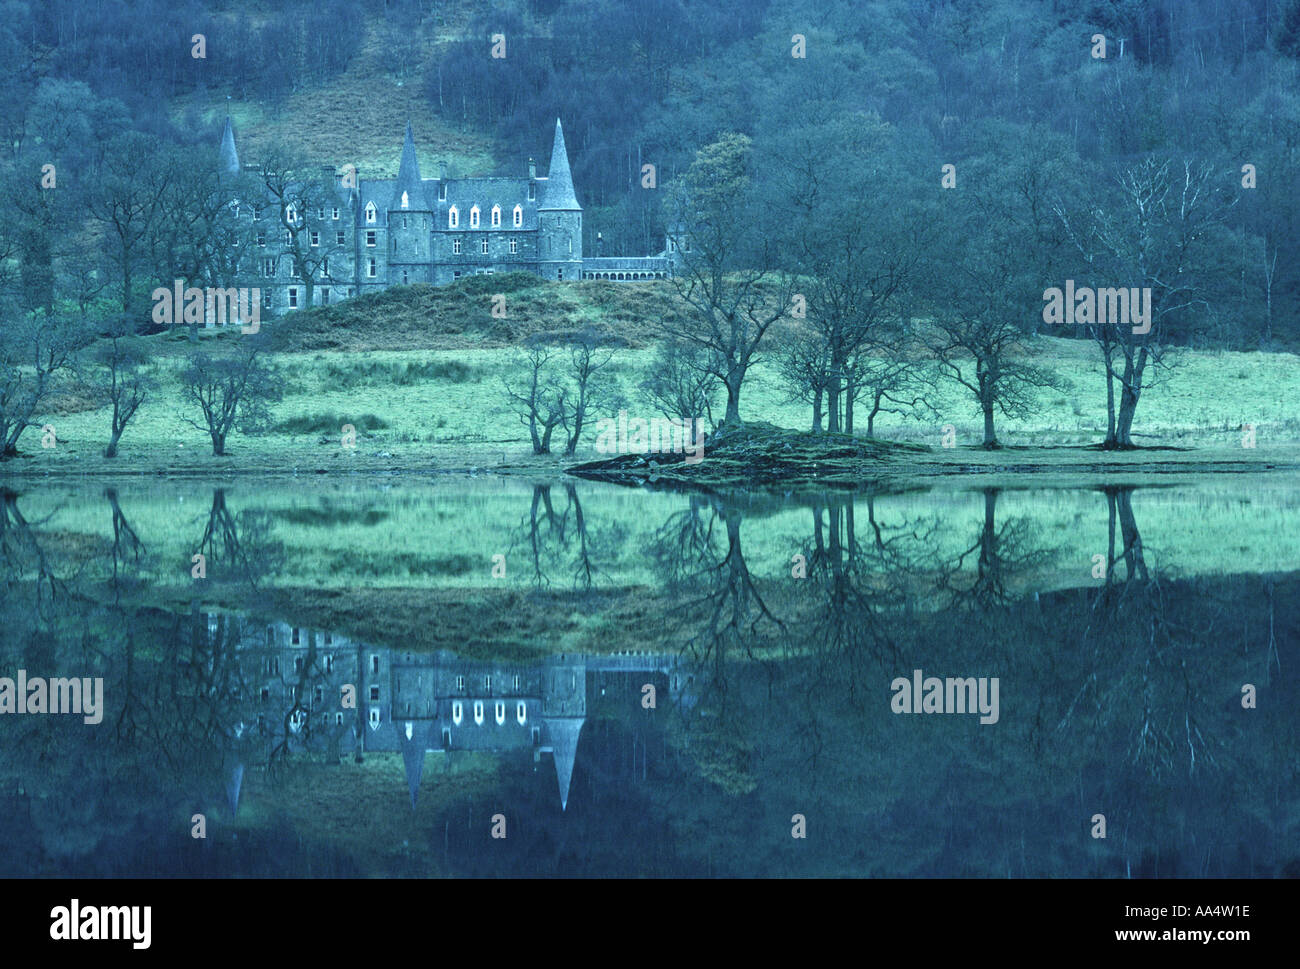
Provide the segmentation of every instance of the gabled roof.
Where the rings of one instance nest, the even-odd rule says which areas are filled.
[[[539,210],[557,210],[582,211],[576,197],[561,125],[557,117],[550,168],[541,195]]]
[[[240,165],[237,153],[232,125],[230,118],[226,116],[219,155],[219,167],[221,172],[225,174],[237,174],[240,170]]]

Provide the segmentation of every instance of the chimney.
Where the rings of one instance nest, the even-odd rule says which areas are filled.
[[[536,168],[535,161],[531,156],[528,160],[528,171],[530,180],[536,179]]]
[[[598,232],[596,238],[597,258],[601,257],[603,254],[603,236],[601,232]]]
[[[444,160],[439,163],[439,180],[445,182],[447,179],[447,164]]]

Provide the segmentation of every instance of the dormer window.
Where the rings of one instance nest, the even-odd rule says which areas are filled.
[[[295,207],[291,204],[286,206],[285,213],[285,219],[287,224],[291,225],[297,221],[297,215]]]
[[[501,223],[501,210],[499,206],[494,205],[491,211],[491,228],[499,228]]]
[[[402,194],[400,204],[402,209],[409,209],[409,195],[405,190]]]
[[[494,714],[497,725],[503,725],[505,721],[505,706],[504,702],[497,701],[495,704]]]
[[[474,701],[474,721],[476,725],[482,725],[484,721],[484,706],[482,701]]]
[[[526,705],[523,701],[517,703],[516,717],[517,721],[520,725],[524,725],[526,721]]]
[[[376,208],[373,202],[368,202],[365,208],[365,218],[366,224],[375,224],[377,215]]]
[[[522,227],[523,219],[523,211],[521,206],[515,205],[513,212],[513,225],[516,229]]]
[[[459,700],[452,703],[452,720],[455,725],[460,725],[463,718],[463,705]]]
[[[458,228],[459,222],[459,213],[456,206],[452,206],[449,210],[448,215],[448,226],[452,229]]]
[[[470,228],[478,228],[480,224],[480,212],[478,206],[473,206],[470,211]]]

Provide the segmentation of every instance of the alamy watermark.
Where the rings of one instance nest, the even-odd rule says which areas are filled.
[[[620,410],[617,418],[600,418],[596,424],[596,450],[603,454],[652,453],[683,453],[687,464],[698,464],[704,457],[705,432],[703,418],[652,418],[648,420],[640,417],[629,419],[626,410]]]
[[[260,326],[261,302],[261,289],[238,287],[201,289],[197,287],[186,288],[183,280],[176,279],[172,288],[158,287],[150,294],[153,301],[152,319],[157,324],[170,325],[179,323],[217,325],[240,323],[244,333],[257,333]]]
[[[1043,291],[1044,308],[1042,316],[1044,323],[1051,325],[1067,324],[1132,326],[1133,335],[1141,335],[1150,332],[1152,319],[1152,292],[1150,288],[1104,288],[1076,287],[1074,280],[1066,280],[1065,287],[1051,287]]]
[[[894,695],[891,700],[891,709],[895,714],[914,713],[980,713],[980,724],[996,724],[999,719],[999,678],[924,677],[921,669],[915,669],[911,679],[899,676],[890,683]]]
[[[99,724],[103,717],[103,677],[59,678],[27,677],[26,669],[18,669],[16,679],[0,676],[0,714],[67,714],[82,715],[86,724]]]

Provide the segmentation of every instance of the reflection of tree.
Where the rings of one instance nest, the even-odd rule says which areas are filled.
[[[1037,544],[1033,522],[1027,518],[1013,518],[997,525],[995,512],[1000,489],[991,488],[983,490],[984,512],[979,538],[949,563],[941,566],[937,584],[938,590],[947,596],[953,604],[966,603],[985,612],[1012,605],[1016,598],[1007,590],[1009,581],[1047,563],[1052,558],[1054,550]],[[955,582],[963,573],[971,556],[975,558],[976,568],[974,581],[964,588]]]
[[[564,569],[572,569],[574,586],[586,590],[592,589],[599,568],[597,563],[603,555],[610,554],[621,543],[622,535],[618,527],[608,526],[593,534],[586,519],[576,487],[571,483],[564,483],[564,505],[559,508],[553,499],[551,485],[535,485],[527,517],[521,526],[522,538],[516,538],[511,545],[526,544],[532,563],[535,586],[550,586],[552,572]]]
[[[225,489],[214,489],[211,506],[203,532],[195,551],[205,555],[209,579],[223,578],[223,571],[228,571],[230,577],[245,581],[255,590],[262,578],[276,573],[283,565],[283,544],[269,539],[272,523],[271,516],[265,512],[245,510],[233,515],[227,506]]]

